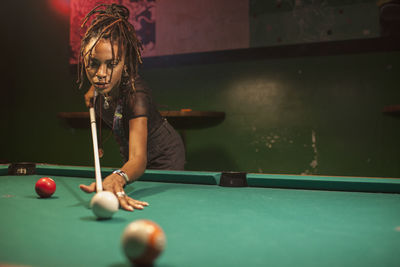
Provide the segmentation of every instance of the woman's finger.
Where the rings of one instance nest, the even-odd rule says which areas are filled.
[[[136,209],[142,209],[146,206],[148,206],[148,203],[146,202],[136,200],[129,197],[126,197],[127,203],[131,206]]]
[[[126,195],[120,196],[117,195],[120,205],[122,208],[128,211],[133,211],[134,209],[134,207],[129,204],[126,198]]]
[[[88,186],[83,184],[82,184],[79,186],[81,190],[87,193],[92,193],[96,191],[96,185],[94,182]]]

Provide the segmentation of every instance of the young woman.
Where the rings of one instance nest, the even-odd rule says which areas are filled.
[[[113,133],[120,146],[120,152],[125,162],[121,168],[105,178],[103,182],[104,190],[110,191],[116,194],[123,209],[130,211],[137,209],[143,209],[148,203],[132,199],[124,193],[123,187],[127,184],[136,180],[144,173],[145,169],[167,169],[182,170],[185,162],[185,153],[182,140],[179,135],[161,115],[157,110],[153,102],[148,88],[138,73],[138,66],[141,62],[141,45],[136,35],[134,27],[128,22],[129,10],[124,6],[114,4],[110,5],[100,5],[94,8],[85,18],[84,24],[93,16],[95,16],[82,40],[79,63],[79,80],[81,87],[87,78],[91,86],[85,96],[85,101],[88,106],[93,104],[97,115],[113,129]],[[95,182],[90,185],[79,185],[82,190],[89,193],[95,192]]]

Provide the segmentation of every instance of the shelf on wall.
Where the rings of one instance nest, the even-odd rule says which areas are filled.
[[[168,120],[168,121],[174,128],[179,130],[196,129],[206,128],[215,126],[221,123],[225,118],[225,112],[211,111],[195,111],[187,109],[183,109],[181,110],[176,110],[160,111],[161,115]],[[64,120],[70,127],[75,128],[90,128],[89,112],[60,112],[57,115],[60,119]],[[107,127],[106,123],[101,124],[105,127]]]

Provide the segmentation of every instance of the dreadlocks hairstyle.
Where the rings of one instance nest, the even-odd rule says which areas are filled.
[[[92,9],[85,17],[81,26],[82,29],[91,17],[95,16],[82,39],[78,62],[78,78],[79,88],[83,86],[85,72],[84,69],[86,56],[89,55],[89,61],[91,58],[92,50],[102,38],[110,41],[112,49],[113,61],[114,59],[114,44],[118,44],[118,53],[117,57],[121,59],[123,48],[125,48],[125,62],[127,75],[123,75],[126,82],[130,82],[132,84],[132,88],[134,91],[134,79],[138,69],[138,65],[142,63],[141,53],[142,49],[142,45],[140,41],[137,37],[136,32],[132,24],[128,22],[129,14],[129,10],[125,6],[114,4],[109,5],[105,4],[101,4]],[[93,38],[95,40],[92,46],[88,50],[86,47]],[[111,78],[113,73],[111,71]]]

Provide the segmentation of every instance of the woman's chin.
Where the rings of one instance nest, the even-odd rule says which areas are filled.
[[[97,93],[101,94],[105,94],[109,92],[110,90],[107,89],[109,88],[99,88],[95,86],[95,89]]]

